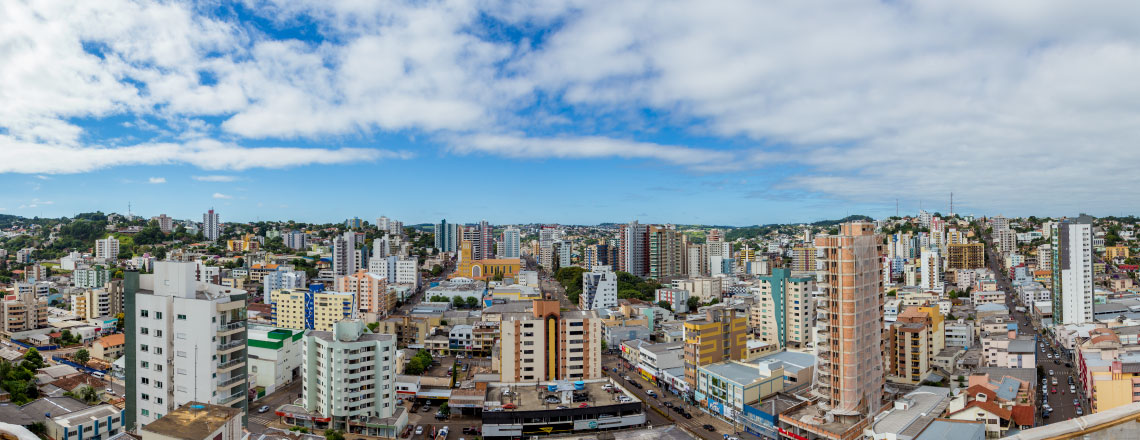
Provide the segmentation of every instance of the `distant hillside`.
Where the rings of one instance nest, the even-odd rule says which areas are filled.
[[[852,215],[836,220],[827,220],[815,222],[810,225],[821,227],[832,227],[837,225],[843,223],[854,221],[873,221],[873,218],[865,215]]]

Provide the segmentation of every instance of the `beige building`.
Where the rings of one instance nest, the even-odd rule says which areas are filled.
[[[273,326],[294,329],[308,329],[324,331],[330,331],[336,322],[355,317],[357,313],[356,295],[352,293],[326,291],[314,292],[304,289],[282,289],[271,292]]]
[[[800,272],[815,271],[817,268],[816,260],[817,252],[815,247],[807,246],[797,246],[792,248],[792,263],[791,268],[793,271]]]
[[[532,302],[515,302],[493,306],[484,311],[484,320],[499,323],[500,341],[496,348],[499,359],[501,381],[514,383],[565,380],[594,379],[602,376],[601,363],[602,326],[595,311],[561,310],[558,300],[536,300]]]
[[[678,280],[672,282],[674,289],[687,290],[691,297],[698,298],[701,303],[707,303],[713,299],[721,300],[723,296],[724,290],[722,279],[718,277],[695,277],[690,279]]]
[[[91,347],[90,354],[91,358],[96,359],[100,359],[109,362],[113,362],[124,354],[125,346],[125,334],[119,333],[102,337],[94,342]]]
[[[899,314],[897,319],[888,329],[886,333],[887,354],[888,356],[886,373],[893,381],[916,384],[920,383],[931,371],[933,358],[945,348],[945,330],[942,316],[937,307],[909,307]]]
[[[72,312],[77,315],[80,319],[93,319],[108,316],[113,316],[121,311],[113,309],[112,291],[101,288],[87,289],[78,293],[72,294],[71,299]]]
[[[735,309],[723,306],[706,307],[704,319],[684,321],[684,372],[686,381],[691,385],[696,384],[698,368],[709,364],[731,360],[742,360],[748,358],[747,333],[748,317],[743,314],[738,315]]]
[[[142,440],[238,440],[243,438],[242,413],[241,409],[192,401],[185,404],[169,414],[142,427],[139,431]]]
[[[354,274],[340,277],[336,281],[336,291],[354,294],[359,301],[359,311],[373,314],[377,317],[387,316],[396,306],[396,297],[387,287],[387,278],[365,271],[361,270]]]
[[[757,301],[749,310],[749,323],[755,339],[775,346],[777,350],[787,347],[801,348],[811,341],[811,333],[815,312],[812,293],[815,288],[814,277],[793,277],[790,270],[786,268],[774,268],[771,276],[758,276],[758,286],[751,289]]]
[[[47,301],[36,297],[34,290],[28,289],[15,294],[7,294],[0,305],[0,329],[7,334],[47,327],[48,323]]]

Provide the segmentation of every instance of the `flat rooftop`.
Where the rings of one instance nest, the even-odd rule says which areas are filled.
[[[554,396],[561,399],[564,392],[558,391],[548,391],[547,383],[536,385],[531,384],[488,387],[486,398],[487,406],[490,407],[512,403],[516,405],[518,411],[557,410],[559,405],[574,408],[584,402],[573,402],[545,403],[546,396]],[[585,382],[583,390],[574,391],[574,393],[587,393],[587,398],[584,403],[594,406],[602,406],[614,404],[618,404],[618,397],[624,395],[638,401],[636,397],[627,391],[621,384],[608,380]],[[608,393],[602,388],[606,384],[614,384],[619,391],[615,393]],[[502,394],[504,389],[509,389],[512,393],[508,395]],[[491,405],[497,401],[499,405]]]
[[[54,420],[62,426],[69,427],[74,427],[97,420],[104,420],[121,415],[121,410],[109,404],[103,404],[60,416],[54,417]]]
[[[140,429],[174,438],[190,440],[202,440],[235,417],[241,417],[242,409],[221,406],[198,402],[190,402]]]

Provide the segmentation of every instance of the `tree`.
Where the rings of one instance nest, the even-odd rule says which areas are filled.
[[[601,341],[601,349],[602,351],[606,351],[608,349],[608,345],[607,341],[603,338]]]
[[[371,332],[376,332],[378,328],[380,323],[378,322],[371,322],[373,323],[368,323],[367,326]]]
[[[950,299],[955,300],[953,299],[958,299],[960,293],[955,290],[951,290],[948,295]]]
[[[662,300],[657,302],[657,305],[662,308],[672,311],[672,306],[668,301]]]
[[[466,302],[466,306],[470,308],[475,308],[479,303],[478,299],[473,296],[468,296],[465,301]]]
[[[450,413],[450,409],[448,403],[444,402],[445,403],[441,403],[440,408],[439,410],[441,414],[447,415]]]
[[[434,277],[438,277],[443,272],[443,268],[439,264],[435,264],[431,269],[431,276]]]
[[[700,306],[700,302],[699,298],[695,297],[689,297],[686,302],[687,307],[690,312],[696,311]]]
[[[76,362],[82,365],[86,365],[90,359],[90,355],[86,349],[80,349],[75,353],[74,358]]]
[[[458,296],[452,298],[452,303],[455,308],[460,308],[464,307],[465,303],[464,299]]]
[[[125,317],[124,313],[121,312],[116,315],[116,328],[118,332],[122,332],[124,330],[125,326]]]
[[[327,429],[324,433],[326,440],[345,440],[343,432],[336,430],[331,429]]]

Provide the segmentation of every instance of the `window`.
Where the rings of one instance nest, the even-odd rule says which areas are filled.
[[[145,361],[142,361],[141,364],[142,367],[145,368],[149,368],[149,362]]]
[[[142,415],[145,416],[149,416],[149,410],[145,409],[142,409],[141,412]]]
[[[157,337],[162,337],[162,330],[156,330],[155,335]]]
[[[162,319],[162,312],[156,312],[155,315],[156,315],[156,319]]]
[[[144,400],[149,401],[150,398],[148,394],[144,393],[141,394],[141,399]]]
[[[140,333],[143,335],[148,335],[149,333],[149,329],[144,327],[140,328]]]
[[[160,347],[156,347],[155,350],[155,354],[162,354],[162,348]]]
[[[149,346],[145,344],[143,344],[140,346],[140,350],[144,352],[149,352]]]
[[[181,320],[185,320],[187,319],[186,315],[182,314],[177,314],[176,317],[176,319]]]
[[[163,367],[162,364],[156,364],[155,366],[155,370],[160,372],[163,371]]]
[[[140,316],[146,318],[144,317],[149,317],[149,311],[147,310],[141,310],[140,312]]]
[[[159,381],[156,381],[155,386],[160,389],[163,388],[163,382]]]

